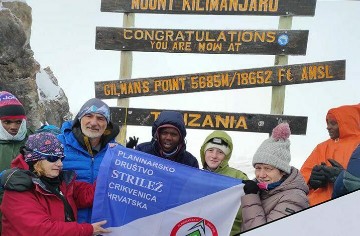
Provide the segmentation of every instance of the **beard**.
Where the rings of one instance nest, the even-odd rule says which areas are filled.
[[[85,129],[82,129],[82,133],[86,136],[90,138],[100,138],[102,136],[103,132],[100,130],[93,129],[85,127]]]

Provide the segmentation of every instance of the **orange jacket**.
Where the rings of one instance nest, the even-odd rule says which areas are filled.
[[[300,170],[305,179],[306,183],[308,183],[312,169],[315,165],[319,165],[323,162],[330,166],[331,166],[327,159],[334,159],[338,162],[346,169],[351,155],[354,150],[360,143],[360,104],[356,105],[347,105],[330,109],[328,113],[330,113],[334,115],[338,123],[339,129],[339,139],[337,140],[329,139],[317,145],[313,151],[304,163]],[[330,183],[326,186],[315,190],[311,188],[308,195],[310,206],[318,204],[331,199],[334,184]]]

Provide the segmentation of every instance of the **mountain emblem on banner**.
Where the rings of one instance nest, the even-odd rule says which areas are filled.
[[[177,223],[171,232],[170,236],[175,236],[181,234],[179,235],[192,236],[205,236],[207,231],[206,228],[208,228],[208,233],[210,230],[212,236],[218,236],[218,232],[215,225],[209,221],[202,218],[196,217],[192,217],[181,220],[179,223]]]

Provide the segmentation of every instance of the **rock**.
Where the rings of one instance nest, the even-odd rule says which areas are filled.
[[[31,34],[32,16],[31,11],[32,13],[32,10],[30,6],[23,2],[19,2],[13,1],[15,2],[3,2],[2,4],[4,8],[8,8],[20,21],[21,22],[25,32],[27,40],[27,44],[29,43]]]
[[[59,124],[61,125],[64,120],[72,119],[72,115],[69,111],[69,106],[67,98],[62,88],[58,85],[58,81],[49,66],[41,71],[37,74],[37,78],[36,80],[38,85],[40,96],[40,104],[44,105],[45,114],[45,118],[44,122],[51,124]]]
[[[63,90],[58,86],[58,82],[50,68],[41,69],[40,65],[34,58],[34,54],[30,47],[31,23],[32,22],[31,9],[25,2],[2,2],[2,8],[0,3],[0,90],[5,90],[14,94],[23,104],[27,113],[28,123],[29,127],[37,128],[46,123],[55,125],[60,127],[63,121],[72,117],[69,111],[69,106],[67,98]],[[46,90],[51,88],[51,91]]]

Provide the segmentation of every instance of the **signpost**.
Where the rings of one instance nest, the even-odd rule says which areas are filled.
[[[125,0],[121,1],[117,0],[101,0],[101,12],[118,12],[122,13],[126,12],[139,13],[177,14],[220,15],[258,15],[281,16],[292,16],[296,15],[301,16],[314,16],[316,3],[316,0],[220,0],[216,1],[204,0]]]
[[[195,129],[223,130],[230,131],[254,132],[263,133],[271,133],[273,128],[279,123],[285,121],[289,123],[292,132],[290,133],[300,135],[306,134],[307,122],[307,117],[295,116],[272,115],[237,113],[211,112],[189,111],[177,111],[183,114],[185,124],[186,128]],[[120,125],[152,126],[154,122],[162,110],[154,109],[126,108],[116,107],[111,107],[111,120]]]
[[[119,79],[122,80],[128,80],[131,78],[132,72],[132,61],[133,57],[131,51],[122,51],[120,59],[121,59],[120,66],[120,74]],[[133,27],[135,23],[135,14],[131,13],[125,13],[123,16],[123,26],[126,27]],[[116,141],[121,144],[125,145],[126,143],[126,135],[127,127],[125,126],[121,126],[119,127],[120,131],[116,138]],[[129,99],[118,99],[117,102],[117,106],[124,107],[129,107]]]
[[[272,92],[271,105],[270,114],[283,114],[284,112],[285,100],[285,90],[286,86],[280,86],[276,87],[272,87]],[[292,16],[280,16],[279,20],[279,24],[278,28],[281,29],[287,29],[285,30],[291,29],[292,23]],[[288,63],[288,56],[286,55],[275,55],[275,61],[274,65],[287,65]]]
[[[143,109],[129,109],[127,98],[132,97],[236,89],[273,86],[271,114],[281,115],[264,115],[191,112],[183,111],[185,123],[191,128],[201,128],[239,130],[247,132],[263,132],[270,133],[273,127],[282,120],[285,97],[285,85],[341,80],[345,80],[345,64],[344,60],[291,65],[287,65],[287,55],[306,55],[308,36],[308,30],[291,30],[292,16],[311,16],[315,15],[316,0],[121,0],[101,0],[101,12],[118,12],[132,15],[136,13],[176,14],[219,15],[251,15],[280,16],[279,30],[205,30],[183,29],[157,29],[133,28],[133,24],[124,24],[123,28],[107,27],[96,27],[96,50],[117,50],[126,53],[134,51],[178,53],[231,54],[250,54],[275,55],[275,66],[271,67],[170,76],[136,79],[131,79],[131,57],[122,56],[121,67],[122,72],[119,80],[115,81],[95,82],[95,89],[96,97],[103,99],[117,98],[119,107],[124,102],[125,108],[112,108],[115,122],[119,123],[122,128],[120,142],[124,142],[126,135],[126,125],[151,125],[159,111]],[[306,134],[306,121],[294,121],[287,116],[286,120],[291,123],[293,133]],[[197,117],[198,123],[194,120],[187,122],[189,118]]]
[[[290,65],[248,69],[191,74],[168,76],[163,77],[143,78],[127,80],[119,80],[99,82],[95,82],[95,94],[96,98],[105,99],[122,98],[159,95],[199,92],[249,88],[275,86],[290,85],[308,83],[345,80],[345,60],[338,60],[336,61],[330,61],[311,63]]]
[[[97,27],[96,30],[96,49],[105,50],[133,51],[156,52],[179,53],[197,53],[220,54],[251,54],[274,55],[305,55],[307,46],[308,34],[308,30],[203,30],[181,29],[157,29],[135,28]]]
[[[315,16],[316,0],[101,0],[101,12],[117,12],[130,14],[132,21],[135,13],[205,15],[234,15],[279,16],[279,30],[205,30],[183,29],[159,29],[133,28],[134,24],[124,24],[123,28],[107,27],[96,27],[96,50],[114,50],[121,51],[124,55],[121,66],[121,80],[99,82],[95,82],[95,93],[97,98],[104,99],[118,98],[118,107],[111,107],[111,120],[122,127],[121,138],[122,144],[126,138],[126,125],[151,126],[162,111],[157,109],[128,108],[128,98],[133,97],[224,90],[250,88],[272,86],[271,110],[269,115],[260,114],[193,111],[179,111],[183,116],[185,124],[188,129],[205,129],[247,132],[270,133],[277,124],[285,121],[289,123],[292,134],[299,135],[306,134],[307,124],[307,117],[282,115],[284,111],[285,95],[285,85],[345,80],[346,60],[327,61],[293,65],[288,65],[288,55],[306,55],[308,36],[309,30],[291,30],[292,16]],[[246,54],[275,55],[275,66],[271,67],[179,75],[147,78],[131,79],[131,55],[131,51],[181,53],[226,54]],[[123,108],[120,101],[125,101]]]

